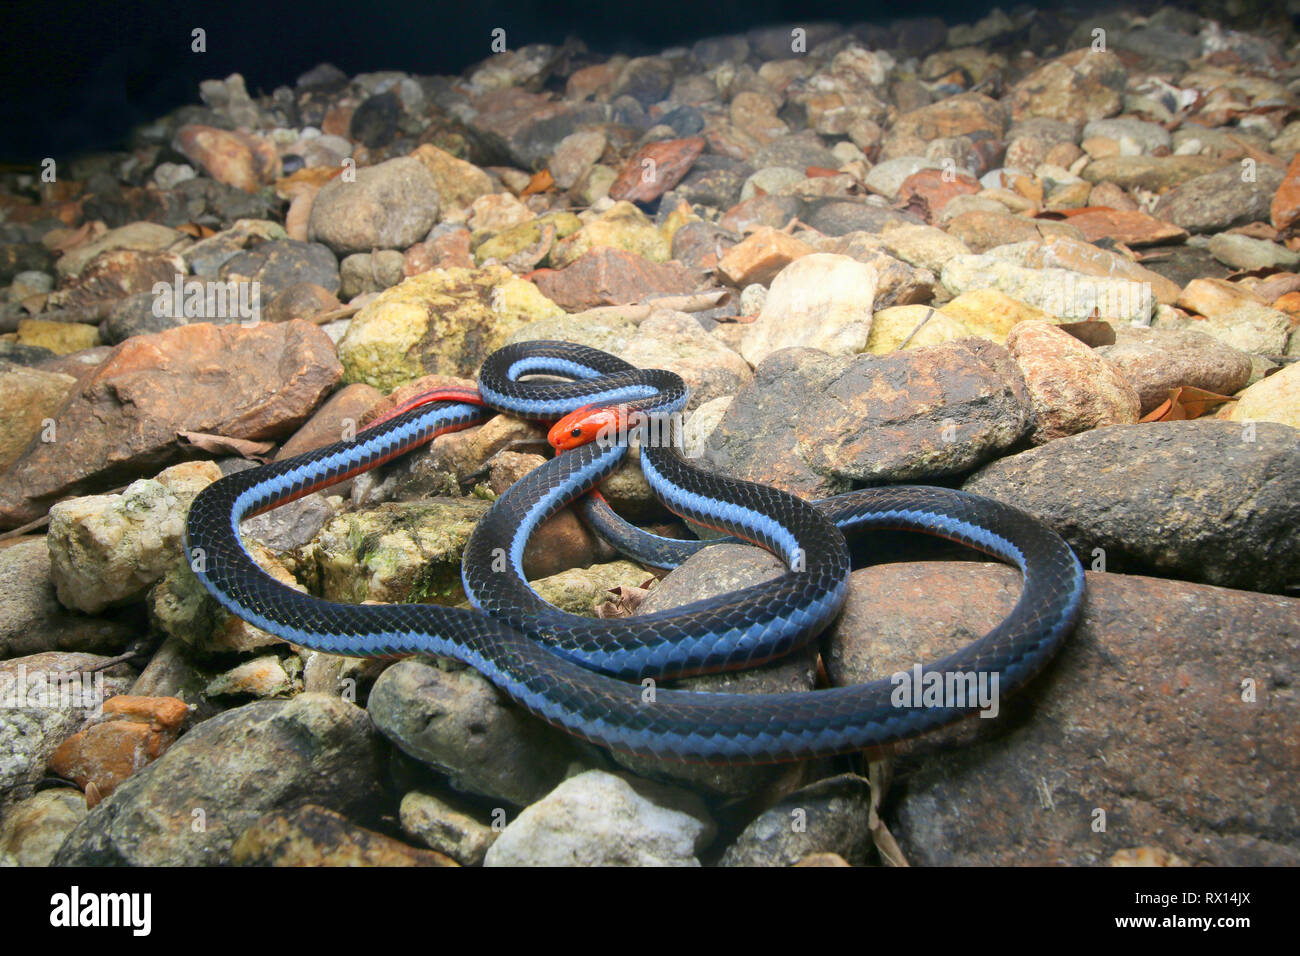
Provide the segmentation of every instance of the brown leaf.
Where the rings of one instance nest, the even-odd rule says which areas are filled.
[[[555,183],[554,177],[548,169],[544,169],[533,175],[528,185],[520,194],[520,198],[534,194],[544,192],[554,187]]]
[[[181,443],[214,454],[235,454],[248,459],[264,462],[268,460],[267,454],[274,446],[274,442],[266,441],[253,441],[199,432],[178,431],[177,435]]]
[[[1189,420],[1197,418],[1219,405],[1233,400],[1232,396],[1226,396],[1190,386],[1182,386],[1170,390],[1170,397],[1159,406],[1140,419],[1142,423]]]
[[[1115,344],[1116,338],[1115,329],[1106,321],[1087,320],[1078,322],[1062,323],[1058,327],[1085,344],[1094,348],[1102,346]]]
[[[605,619],[630,617],[650,593],[649,589],[656,579],[651,577],[638,587],[620,585],[610,589],[607,593],[614,595],[614,599],[606,601],[595,608],[597,618]]]

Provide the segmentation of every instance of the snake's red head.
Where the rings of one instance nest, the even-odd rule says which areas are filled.
[[[547,440],[558,453],[566,451],[594,441],[604,432],[609,435],[619,429],[623,419],[617,409],[585,406],[565,416],[555,423],[548,433]]]

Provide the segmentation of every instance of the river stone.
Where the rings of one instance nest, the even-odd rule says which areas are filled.
[[[384,671],[371,689],[367,708],[376,727],[408,755],[444,774],[455,789],[524,807],[546,794],[559,782],[575,752],[567,737],[513,704],[486,679],[473,670],[422,658],[401,661]]]
[[[1018,694],[1003,697],[996,719],[974,718],[903,744],[894,775],[902,785],[886,799],[886,823],[913,865],[1099,865],[1134,847],[1154,846],[1198,865],[1294,865],[1300,862],[1300,800],[1294,662],[1300,658],[1300,600],[1147,577],[1089,572],[1082,621],[1045,672]],[[1010,567],[980,562],[923,562],[880,565],[854,572],[848,604],[826,660],[834,684],[876,679],[952,653],[983,634],[1009,613],[1020,591],[1020,574]],[[1098,808],[1105,812],[1105,830],[1096,829]]]
[[[716,544],[689,558],[662,580],[637,609],[638,615],[664,611],[712,598],[778,577],[786,567],[768,551],[745,544]],[[781,777],[784,771],[780,766],[732,766],[683,763],[612,752],[613,760],[642,776],[652,777],[690,786],[694,790],[727,797],[742,797],[761,792]],[[756,668],[692,677],[664,683],[663,687],[702,692],[733,693],[783,693],[811,691],[816,683],[816,649],[808,648]]]
[[[699,866],[697,855],[711,840],[716,830],[701,801],[692,794],[594,769],[565,780],[549,794],[527,808],[504,829],[486,853],[485,866]]]
[[[853,485],[922,479],[963,472],[1016,443],[1032,425],[1032,410],[1024,382],[1005,348],[983,340],[968,339],[939,346],[912,349],[883,356],[834,357],[811,349],[787,349],[770,357],[755,370],[754,379],[738,392],[706,446],[703,462],[722,473],[808,495],[828,495],[847,490]]]
[[[120,653],[136,633],[130,622],[69,613],[57,599],[51,575],[50,550],[46,539],[38,537],[31,540],[18,541],[0,551],[0,660],[51,651],[76,651],[100,654]]]
[[[1245,386],[1251,375],[1252,364],[1249,356],[1214,338],[1197,330],[1147,329],[1116,325],[1116,344],[1097,348],[1097,354],[1119,372],[1139,392],[1142,414],[1152,411],[1168,398],[1170,390],[1182,386],[1190,386],[1229,396]]]
[[[312,205],[308,227],[309,238],[323,243],[338,255],[371,251],[375,249],[404,249],[423,239],[436,223],[439,211],[438,183],[428,169],[417,157],[405,156],[356,170],[349,181],[340,176],[328,182],[321,188]]]
[[[722,856],[719,866],[792,866],[811,854],[832,852],[852,865],[863,865],[869,860],[872,845],[869,824],[872,791],[867,780],[852,773],[825,779],[787,795],[750,822]]]
[[[1060,533],[1085,560],[1107,570],[1153,571],[1190,580],[1258,591],[1278,591],[1300,580],[1300,491],[1300,432],[1283,425],[1265,422],[1252,425],[1203,420],[1115,426],[1064,438],[986,466],[963,485],[965,490],[1002,500],[1035,514]]]
[[[757,365],[774,351],[795,346],[818,349],[834,355],[854,354],[866,348],[878,278],[876,270],[847,256],[831,254],[812,254],[797,259],[781,271],[772,282],[761,312],[743,336],[740,347],[741,355],[752,365]]]
[[[1036,444],[1106,425],[1131,424],[1138,422],[1140,404],[1137,391],[1087,345],[1048,322],[1025,322],[1016,326],[1009,335],[1007,345],[1025,379],[1035,414],[1035,423],[1029,439]]]

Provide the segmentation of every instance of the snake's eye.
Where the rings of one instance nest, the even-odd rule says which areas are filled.
[[[571,430],[571,436],[574,438],[578,438],[582,437],[582,430],[579,426]]]

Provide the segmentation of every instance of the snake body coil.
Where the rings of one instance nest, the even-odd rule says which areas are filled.
[[[640,463],[653,490],[673,512],[764,545],[792,568],[778,579],[665,612],[609,621],[567,615],[538,598],[523,579],[522,558],[529,535],[545,519],[590,490],[628,454],[626,442],[595,442],[570,450],[529,473],[502,495],[475,528],[463,555],[463,581],[475,611],[428,605],[347,605],[307,596],[271,578],[254,563],[239,541],[240,520],[373,467],[445,433],[479,423],[491,414],[471,392],[405,410],[348,440],[291,459],[225,476],[196,496],[187,520],[187,546],[199,579],[218,601],[235,615],[298,645],[345,656],[445,655],[474,667],[516,701],[548,722],[602,746],[665,759],[760,764],[873,747],[919,734],[972,712],[969,706],[896,706],[892,680],[793,694],[721,694],[645,688],[620,678],[661,678],[745,667],[780,656],[815,638],[837,615],[847,594],[849,556],[841,529],[894,528],[922,531],[967,544],[1021,568],[1023,591],[1011,615],[987,635],[924,671],[997,674],[1001,693],[1013,692],[1042,667],[1068,635],[1080,610],[1084,586],[1081,566],[1058,534],[1011,506],[957,491],[922,487],[886,487],[852,492],[814,504],[779,490],[700,471],[667,445],[643,444]],[[499,350],[485,362],[478,381],[482,403],[516,415],[550,421],[585,406],[618,406],[644,416],[670,415],[684,407],[687,393],[679,377],[663,370],[641,370],[598,350],[560,342],[529,342]],[[622,546],[654,563],[673,564],[701,546],[647,535],[596,509],[603,526]],[[538,374],[571,378],[566,382],[520,380]]]

